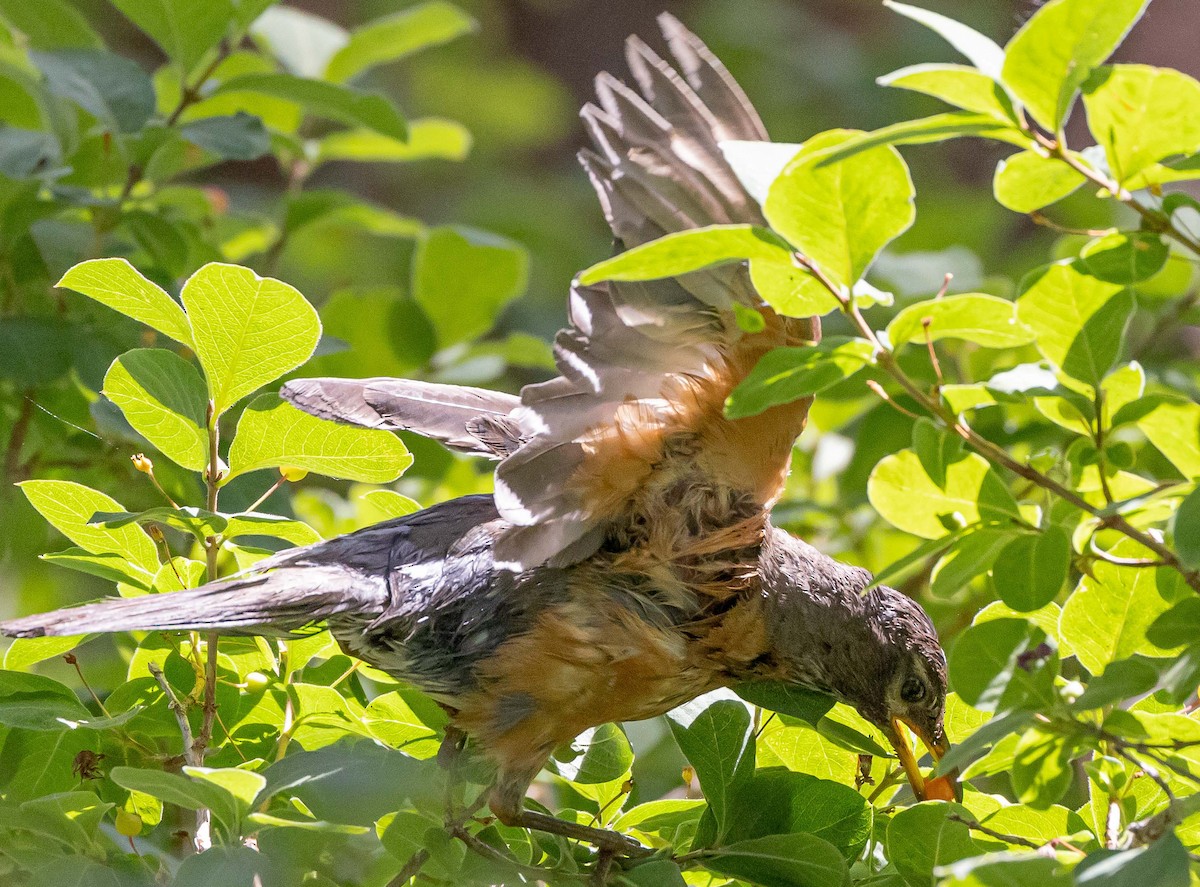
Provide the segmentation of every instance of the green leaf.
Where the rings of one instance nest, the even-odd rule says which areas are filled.
[[[316,163],[336,161],[402,163],[428,159],[465,160],[473,143],[470,133],[463,125],[451,120],[427,117],[408,121],[408,140],[399,140],[367,130],[347,130],[334,132],[321,138],[318,144]]]
[[[732,828],[725,837],[726,844],[773,834],[807,833],[831,843],[850,861],[860,854],[872,832],[872,809],[863,796],[849,786],[776,767],[758,770],[736,795]]]
[[[948,662],[951,685],[963,701],[976,708],[985,711],[995,711],[999,707],[1019,666],[1019,657],[1033,646],[1035,638],[1041,637],[1041,632],[1024,619],[1000,618],[977,623],[960,634],[950,651]]]
[[[129,562],[124,555],[111,552],[93,554],[82,548],[73,547],[60,552],[42,554],[39,558],[53,564],[80,572],[100,577],[116,583],[124,583],[143,590],[150,590],[152,575]]]
[[[1086,180],[1082,174],[1061,159],[1047,157],[1035,150],[1024,150],[1001,160],[997,166],[993,181],[993,192],[998,203],[1015,212],[1030,213],[1064,198],[1079,188]]]
[[[56,286],[71,289],[134,319],[183,344],[192,347],[191,328],[182,308],[162,289],[145,278],[125,259],[109,258],[89,260],[75,265],[59,280]]]
[[[712,266],[758,258],[791,264],[791,256],[786,244],[769,231],[753,225],[740,224],[736,225],[715,225],[673,233],[620,253],[585,270],[579,276],[579,283],[588,285],[607,280],[642,280],[672,277]]]
[[[851,136],[839,145],[828,149],[817,159],[820,166],[846,159],[868,150],[885,146],[935,143],[955,138],[976,137],[996,140],[1026,148],[1031,144],[1029,137],[1010,123],[1004,123],[989,115],[963,111],[953,111],[918,119],[902,121],[876,130]]]
[[[857,135],[851,130],[834,130],[812,137],[789,163],[771,187],[764,208],[768,223],[837,283],[848,288],[859,280],[883,247],[910,226],[916,214],[913,205],[914,190],[907,167],[897,151],[890,147],[872,148],[842,160],[822,162],[825,153]]]
[[[1052,265],[1033,274],[1023,284],[1023,293],[1017,302],[1018,318],[1035,332],[1037,348],[1048,360],[1069,376],[1096,388],[1120,357],[1125,330],[1134,307],[1133,296],[1127,288],[1089,275],[1082,263],[1078,262]]]
[[[20,0],[0,0],[0,16],[11,26],[24,34],[32,49],[56,49],[66,47],[104,48],[102,41],[91,27],[83,14],[70,3],[63,0],[40,0],[36,5]]]
[[[270,136],[260,118],[242,111],[231,115],[209,117],[187,123],[178,129],[182,138],[222,159],[233,160],[252,160],[266,155],[271,149]]]
[[[732,827],[734,793],[753,775],[755,763],[754,730],[747,706],[738,699],[720,698],[712,702],[712,694],[707,694],[668,713],[668,723],[679,747],[693,767],[717,825],[718,839]]]
[[[1083,99],[1090,128],[1098,144],[1104,147],[1109,166],[1117,183],[1125,184],[1135,175],[1158,161],[1177,155],[1190,155],[1200,151],[1200,82],[1174,69],[1120,64],[1097,69],[1083,86]]]
[[[395,139],[404,140],[408,134],[404,118],[391,102],[381,94],[366,92],[342,85],[303,78],[281,73],[256,73],[235,77],[220,84],[215,93],[246,91],[294,102],[314,116],[368,129]]]
[[[173,352],[161,349],[134,349],[116,359],[105,376],[103,394],[118,406],[131,426],[164,454],[182,467],[195,471],[202,471],[208,462],[208,440],[205,417],[207,394],[204,383],[194,366]]]
[[[265,777],[259,773],[244,769],[234,768],[212,768],[196,766],[185,766],[182,771],[194,780],[216,786],[231,795],[235,802],[239,820],[245,817],[251,810],[255,799],[266,783]]]
[[[1152,277],[1165,267],[1169,254],[1169,247],[1158,234],[1137,232],[1116,232],[1089,242],[1081,251],[1080,256],[1089,273],[1105,281],[1127,285],[1139,283]]]
[[[755,705],[800,719],[814,726],[832,709],[836,701],[832,696],[794,684],[774,681],[756,681],[737,685],[735,689],[738,695]]]
[[[771,185],[787,164],[801,148],[801,144],[740,140],[720,141],[719,146],[726,160],[747,192],[761,206],[766,200]]]
[[[421,509],[419,502],[392,490],[381,489],[368,491],[360,498],[379,514],[379,521],[393,519],[409,515]]]
[[[1136,425],[1156,448],[1188,479],[1200,478],[1200,405],[1181,399],[1161,399],[1147,412],[1136,420]]]
[[[1035,119],[1051,132],[1057,132],[1065,119],[1081,85],[1088,79],[1092,71],[1110,55],[1141,15],[1149,0],[1108,0],[1100,4],[1092,0],[1051,0],[1031,17],[1006,46],[1002,80],[1014,95],[1023,102]]]
[[[1071,761],[1074,748],[1069,738],[1060,734],[1044,733],[1035,729],[1024,734],[1017,742],[1011,774],[1014,791],[1019,801],[1036,809],[1046,809],[1060,800],[1070,786],[1074,776]]]
[[[942,876],[949,875],[951,880],[939,881],[939,887],[1025,887],[1032,884],[1041,887],[1074,887],[1074,880],[1057,859],[1024,852],[1019,854],[1013,853],[991,853],[954,863],[942,870]]]
[[[261,395],[248,405],[239,420],[236,435],[229,451],[230,477],[268,467],[294,466],[328,476],[374,483],[388,483],[400,476],[414,462],[402,441],[392,432],[346,425],[312,416],[271,395]]]
[[[243,846],[214,846],[201,853],[190,855],[180,864],[172,882],[173,887],[232,887],[236,885],[271,885],[280,883],[274,871],[275,865],[267,855]]]
[[[159,770],[152,770],[121,766],[116,766],[110,771],[109,776],[114,783],[130,790],[136,790],[184,808],[194,810],[206,808],[228,829],[235,828],[239,819],[237,802],[227,789],[211,782],[190,779],[182,775]]]
[[[810,396],[850,377],[870,363],[873,355],[873,346],[865,340],[834,337],[813,346],[776,348],[764,355],[747,376],[730,394],[725,405],[725,416],[735,419],[755,415],[771,407]]]
[[[901,69],[877,79],[878,85],[903,88],[939,98],[962,109],[995,117],[1010,126],[1014,123],[1014,112],[1010,99],[994,78],[973,67],[949,64],[918,64]]]
[[[0,674],[0,724],[10,727],[39,731],[61,731],[69,728],[65,721],[77,723],[90,717],[89,712],[66,686],[45,676],[3,670]]]
[[[687,887],[679,867],[673,860],[661,859],[640,864],[620,876],[625,884],[631,887]]]
[[[1145,659],[1136,656],[1108,664],[1103,673],[1088,681],[1086,690],[1071,704],[1074,711],[1086,711],[1107,706],[1145,694],[1155,688],[1159,678],[1159,669]],[[1162,624],[1160,616],[1147,632],[1148,637],[1154,637],[1156,627]],[[1180,645],[1190,642],[1197,635],[1193,633],[1176,641]],[[1200,604],[1200,599],[1188,599]]]
[[[742,841],[722,847],[712,855],[702,858],[703,865],[707,869],[765,887],[827,887],[844,883],[848,876],[847,866],[839,851],[829,843],[811,834],[794,833],[768,836]]]
[[[289,285],[270,278],[261,278],[248,268],[211,262],[197,271],[183,286],[182,299],[193,329],[194,349],[205,373],[217,416],[243,397],[305,362],[315,349],[321,330],[317,313],[299,292]]]
[[[922,803],[900,810],[887,825],[886,838],[888,858],[908,883],[917,887],[928,887],[933,881],[933,869],[979,854],[979,849],[971,839],[969,829],[963,823],[947,818],[952,813],[965,818],[971,818],[965,809],[956,804],[935,801]]]
[[[525,289],[528,276],[528,254],[515,242],[494,234],[458,226],[432,228],[419,239],[413,273],[413,295],[433,324],[442,347],[475,338],[491,328],[503,307]]]
[[[1088,855],[1075,869],[1075,884],[1079,887],[1172,887],[1187,887],[1192,881],[1187,851],[1174,833],[1168,833],[1148,846],[1123,851],[1099,850]]]
[[[102,50],[73,48],[31,53],[31,59],[45,77],[46,87],[51,94],[75,103],[112,131],[124,133],[135,133],[143,127],[155,110],[155,96],[151,80],[135,61]]]
[[[1092,575],[1085,575],[1064,605],[1060,621],[1062,637],[1070,642],[1080,663],[1095,675],[1101,673],[1109,662],[1137,654],[1170,656],[1173,650],[1159,647],[1147,639],[1147,630],[1157,617],[1171,607],[1176,593],[1175,574],[1170,570],[1121,566],[1099,560],[1092,566]],[[1122,540],[1109,551],[1113,556],[1131,558],[1154,558],[1153,554],[1130,540]]]
[[[945,466],[945,481],[939,484],[932,478],[914,451],[907,449],[882,459],[868,478],[868,498],[883,518],[898,528],[930,540],[947,535],[954,526],[969,526],[982,520],[1010,524],[1021,519],[1017,505],[1008,489],[984,459],[976,454],[967,454]]]
[[[84,638],[80,636],[57,637],[50,636],[46,637],[14,639],[4,654],[3,669],[22,672],[37,663],[60,656],[78,646]]]
[[[423,49],[443,44],[465,34],[474,32],[479,27],[473,18],[455,5],[441,0],[432,0],[405,9],[397,13],[377,19],[353,31],[347,44],[332,56],[325,71],[326,79],[337,82],[349,81],[364,71],[375,66],[399,60]]]
[[[1191,569],[1200,568],[1200,487],[1192,491],[1179,505],[1171,520],[1171,528],[1175,551],[1184,564]]]
[[[400,691],[394,691],[377,696],[367,707],[364,716],[364,722],[373,737],[389,746],[421,759],[429,758],[437,753],[439,742],[438,734],[435,728],[438,724],[428,724],[420,718]]]
[[[1070,564],[1070,540],[1065,531],[1052,524],[1041,533],[1021,536],[1006,545],[993,565],[993,574],[1000,598],[1017,612],[1035,611],[1053,600],[1060,590],[1068,575]]]
[[[761,298],[779,314],[792,317],[821,316],[839,308],[839,302],[824,284],[809,271],[799,267],[792,261],[776,261],[760,258],[750,259],[750,275],[752,284]]]
[[[607,724],[594,728],[590,728],[570,743],[569,748],[556,751],[552,763],[559,775],[572,782],[584,785],[594,785],[621,779],[628,773],[633,761],[633,753],[628,739],[617,724]]]
[[[167,55],[185,74],[193,69],[204,55],[221,40],[234,17],[233,4],[228,0],[208,0],[201,4],[186,0],[111,0],[117,8],[161,47]]]
[[[978,69],[990,78],[999,79],[1005,52],[991,39],[958,21],[928,10],[890,0],[883,0],[886,7],[933,30],[970,61]]]
[[[140,528],[132,526],[116,529],[106,529],[92,526],[88,523],[97,511],[125,511],[121,504],[105,494],[74,482],[58,480],[40,479],[21,482],[22,491],[33,506],[46,520],[73,542],[92,554],[114,554],[126,559],[133,569],[146,571],[148,581],[157,570],[159,565],[156,545]]]
[[[985,294],[974,293],[957,295],[915,303],[902,310],[887,327],[887,335],[893,346],[924,339],[926,329],[930,339],[934,341],[945,338],[963,339],[990,348],[1015,348],[1033,341],[1032,333],[1017,319],[1015,303]]]
[[[249,512],[229,515],[219,514],[194,507],[173,508],[162,506],[135,513],[125,512],[99,512],[93,515],[92,522],[107,528],[119,528],[138,524],[159,523],[193,534],[200,541],[218,534],[230,540],[247,536],[264,536],[281,539],[297,545],[305,545],[320,541],[320,535],[305,523],[278,515]]]

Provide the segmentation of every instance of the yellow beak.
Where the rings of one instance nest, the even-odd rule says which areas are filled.
[[[918,765],[917,758],[904,730],[905,725],[918,737],[936,762],[948,751],[948,744],[944,742],[936,742],[915,724],[896,716],[891,722],[892,732],[892,743],[914,793],[919,800],[952,800],[961,797],[961,789],[957,782],[956,774],[952,773],[933,781],[927,782]]]

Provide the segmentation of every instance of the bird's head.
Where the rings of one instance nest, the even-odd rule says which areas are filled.
[[[805,618],[803,627],[788,645],[794,680],[830,693],[850,705],[883,732],[893,746],[917,798],[943,797],[958,790],[952,779],[928,790],[905,728],[911,730],[936,761],[948,750],[943,720],[947,689],[946,659],[931,621],[919,604],[894,589],[882,585],[867,591],[834,596],[844,605],[825,599],[826,613],[835,618]]]
[[[937,762],[948,749],[943,720],[947,690],[946,659],[931,620],[918,603],[892,588],[881,586],[866,593],[864,617],[869,641],[863,667],[852,669],[867,680],[850,679],[846,688],[853,694],[846,699],[888,737],[915,793],[921,800],[931,796],[904,728],[909,728]]]

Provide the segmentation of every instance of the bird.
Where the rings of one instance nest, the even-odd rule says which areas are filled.
[[[889,738],[918,799],[927,788],[904,726],[938,759],[945,753],[946,660],[932,621],[916,601],[771,524],[771,508],[783,494],[794,444],[804,427],[811,399],[774,407],[754,417],[727,419],[725,399],[763,355],[777,347],[818,341],[819,319],[778,315],[756,294],[744,264],[715,267],[661,280],[571,286],[567,324],[554,341],[557,376],[512,394],[417,380],[310,378],[286,382],[281,396],[312,415],[359,426],[416,432],[457,451],[497,460],[494,494],[457,498],[320,543],[276,553],[242,573],[189,590],[97,602],[0,623],[0,632],[13,638],[143,630],[285,635],[324,621],[345,652],[423,690],[450,713],[449,740],[465,736],[496,766],[486,803],[502,823],[551,832],[624,852],[636,844],[624,836],[523,809],[527,791],[555,748],[600,724],[653,718],[716,688],[773,681],[823,692],[852,706]],[[670,62],[636,35],[625,42],[632,85],[602,72],[581,115],[592,145],[578,153],[621,251],[672,233],[713,224],[766,223],[722,151],[722,142],[770,140],[746,94],[707,46],[671,14],[658,18]],[[762,324],[738,324],[743,309],[761,314]]]

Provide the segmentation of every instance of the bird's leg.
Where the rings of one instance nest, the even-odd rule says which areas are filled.
[[[559,835],[591,844],[611,855],[635,856],[652,855],[655,851],[626,836],[614,831],[582,825],[537,812],[523,809],[524,793],[530,780],[504,779],[502,774],[490,794],[489,807],[502,824]]]

